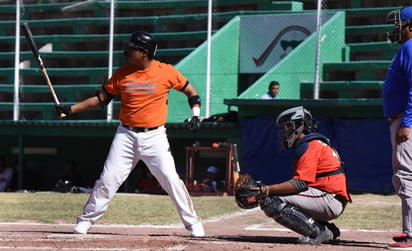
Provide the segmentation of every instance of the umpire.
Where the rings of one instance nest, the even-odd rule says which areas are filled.
[[[401,200],[402,208],[402,233],[398,235],[393,236],[394,243],[389,244],[388,249],[397,249],[412,250],[412,140],[412,136],[410,128],[412,124],[412,20],[412,7],[405,7],[405,8],[392,11],[386,16],[386,22],[393,25],[393,31],[387,34],[390,41],[394,43],[398,43],[402,45],[398,52],[397,52],[388,68],[382,93],[384,115],[390,122],[390,138],[392,146],[392,170],[393,168],[392,182],[395,190]]]

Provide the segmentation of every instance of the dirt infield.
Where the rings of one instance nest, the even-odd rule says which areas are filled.
[[[206,220],[204,224],[207,236],[203,238],[192,238],[186,230],[180,225],[158,226],[99,225],[95,225],[90,231],[88,235],[80,235],[72,234],[73,224],[8,223],[0,223],[0,250],[31,251],[39,250],[108,251],[155,250],[281,250],[289,251],[302,249],[309,250],[379,250],[386,249],[387,244],[394,233],[381,231],[366,231],[341,228],[341,237],[332,243],[316,246],[295,244],[298,235],[273,222],[260,211],[253,209],[225,217]],[[263,224],[256,224],[256,222],[263,222]]]

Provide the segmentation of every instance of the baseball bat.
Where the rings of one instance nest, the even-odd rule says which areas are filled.
[[[50,90],[54,100],[55,104],[59,105],[60,103],[56,94],[53,87],[48,74],[45,66],[41,57],[38,49],[35,43],[32,33],[28,24],[29,23],[23,23],[22,25],[22,29],[28,43],[39,66],[45,80]],[[66,116],[64,113],[60,113],[60,118],[64,118]]]
[[[238,155],[237,144],[233,144],[232,147],[232,167],[233,179],[233,183],[234,185],[239,177],[240,169],[240,167]]]

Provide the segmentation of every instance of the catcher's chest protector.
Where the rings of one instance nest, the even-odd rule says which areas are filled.
[[[331,146],[330,141],[328,138],[321,134],[317,133],[310,133],[301,139],[295,142],[295,143],[291,149],[292,151],[292,159],[294,164],[304,153],[305,153],[308,148],[308,142],[316,139],[324,142],[328,145]]]
[[[338,157],[339,155],[335,149],[331,144],[329,139],[323,135],[318,133],[310,133],[301,139],[297,141],[296,142],[291,149],[292,151],[292,159],[293,163],[297,163],[295,162],[307,151],[308,147],[308,142],[314,140],[320,140],[325,143],[332,148],[335,152]],[[345,172],[343,162],[339,156],[340,164],[340,168],[334,171],[329,172],[321,173],[316,176],[317,178],[329,176],[334,175]]]

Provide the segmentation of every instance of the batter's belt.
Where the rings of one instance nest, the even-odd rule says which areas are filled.
[[[141,132],[146,132],[158,129],[161,126],[149,128],[139,127],[134,127],[126,125],[122,123],[122,126],[125,128],[134,132],[140,133]]]

